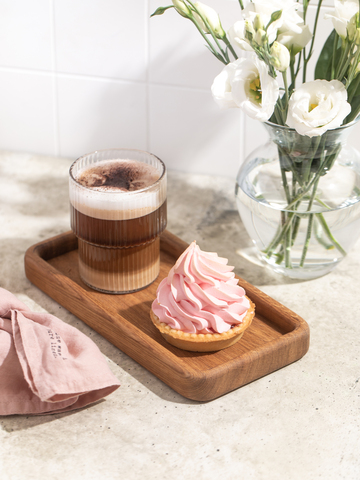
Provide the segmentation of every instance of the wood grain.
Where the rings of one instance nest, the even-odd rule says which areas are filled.
[[[302,318],[249,283],[240,278],[238,283],[245,288],[247,294],[256,305],[256,314],[251,326],[237,344],[218,352],[206,353],[186,352],[170,345],[166,342],[150,320],[149,311],[159,283],[166,276],[180,254],[189,246],[169,231],[165,231],[161,237],[161,267],[159,277],[152,285],[136,293],[123,295],[110,295],[95,291],[86,286],[79,277],[78,266],[77,239],[71,231],[39,243],[29,248],[25,255],[25,270],[27,278],[35,285],[180,394],[190,399],[200,401],[209,401],[300,359],[309,349],[309,327]]]

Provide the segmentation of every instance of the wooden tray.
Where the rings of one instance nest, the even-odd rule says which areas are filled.
[[[239,284],[244,287],[248,295],[256,305],[256,314],[252,324],[238,343],[222,351],[210,353],[196,353],[183,351],[167,343],[150,320],[149,313],[159,282],[166,276],[178,257],[188,245],[166,230],[161,237],[161,268],[159,278],[146,289],[132,294],[120,295],[112,295],[100,293],[89,288],[80,279],[77,266],[78,255],[76,238],[71,231],[41,242],[29,248],[25,255],[25,270],[27,278],[43,291],[180,394],[190,399],[201,401],[209,401],[289,364],[301,358],[309,349],[309,327],[303,319],[241,278]]]

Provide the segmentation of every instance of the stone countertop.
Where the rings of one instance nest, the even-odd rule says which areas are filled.
[[[360,313],[359,305],[360,267],[359,242],[335,271],[319,279],[303,282],[283,279],[251,261],[251,244],[240,222],[234,199],[234,182],[230,179],[169,172],[168,197],[168,229],[189,243],[195,238],[201,248],[228,258],[236,273],[304,318],[310,326],[311,340],[309,352],[299,361],[206,404],[182,397],[63,308],[28,281],[24,273],[24,252],[33,244],[70,229],[67,178],[70,159],[1,152],[0,157],[0,285],[11,291],[34,310],[47,311],[89,335],[107,358],[110,367],[121,383],[121,387],[103,401],[77,411],[54,415],[0,417],[0,479],[5,480],[59,480],[216,479],[296,479],[358,480],[360,476]]]

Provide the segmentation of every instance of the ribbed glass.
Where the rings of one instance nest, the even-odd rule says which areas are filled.
[[[70,169],[69,191],[71,214],[71,227],[78,238],[79,248],[79,270],[82,280],[92,288],[110,293],[126,293],[142,289],[154,281],[158,277],[160,262],[160,247],[159,236],[166,227],[167,218],[166,203],[166,168],[162,161],[150,153],[128,149],[111,149],[85,155],[74,162]],[[88,187],[79,183],[78,174],[92,167],[111,160],[130,160],[150,165],[156,169],[158,178],[149,185],[138,190],[126,191]]]

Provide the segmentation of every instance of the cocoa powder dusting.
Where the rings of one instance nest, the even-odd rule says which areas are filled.
[[[134,161],[122,160],[111,160],[92,167],[80,173],[76,179],[81,185],[90,188],[105,190],[111,190],[132,191],[139,190],[155,182],[159,177],[155,168],[149,165]]]

